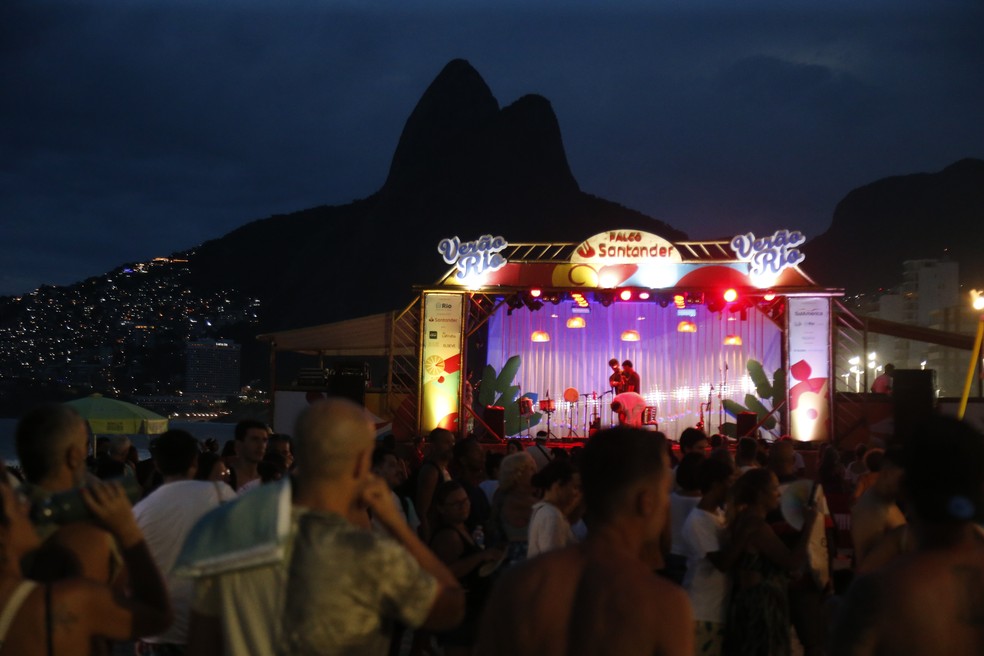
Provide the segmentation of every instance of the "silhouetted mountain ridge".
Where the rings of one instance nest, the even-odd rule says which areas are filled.
[[[803,267],[819,282],[826,285],[844,287],[850,292],[863,292],[892,287],[901,282],[904,260],[948,258],[959,262],[961,281],[968,287],[984,287],[984,260],[979,253],[984,240],[984,160],[968,158],[958,161],[935,173],[922,173],[885,178],[851,191],[836,207],[831,226],[827,231],[805,245],[806,261]]]
[[[412,284],[429,284],[447,270],[435,249],[441,238],[457,235],[468,240],[489,232],[502,235],[512,242],[547,241],[577,241],[610,228],[636,228],[656,233],[672,240],[687,239],[684,232],[620,205],[582,192],[569,168],[558,122],[549,101],[539,95],[525,95],[502,109],[479,74],[464,60],[453,60],[441,71],[413,110],[400,137],[385,185],[374,195],[344,206],[320,207],[254,221],[198,248],[190,262],[197,281],[205,287],[235,287],[262,300],[262,329],[271,330],[342,319],[401,307],[413,299]]]

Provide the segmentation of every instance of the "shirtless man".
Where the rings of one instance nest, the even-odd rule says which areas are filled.
[[[978,525],[984,517],[984,436],[968,425],[952,418],[937,416],[915,432],[906,447],[906,468],[902,486],[916,543],[916,550],[853,582],[835,624],[830,653],[855,656],[880,654],[935,655],[967,655],[984,653],[984,534]]]
[[[584,449],[581,472],[589,534],[584,543],[541,555],[505,572],[487,604],[476,652],[480,655],[552,656],[564,654],[693,655],[693,632],[680,629],[692,626],[691,604],[681,588],[653,574],[658,566],[658,541],[667,519],[670,481],[665,438],[649,432],[622,427],[596,433]]]

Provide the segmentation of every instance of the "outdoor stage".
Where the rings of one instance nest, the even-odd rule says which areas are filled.
[[[586,438],[591,426],[612,426],[609,359],[630,360],[641,379],[640,391],[652,418],[672,440],[687,427],[702,425],[708,433],[736,434],[736,417],[749,412],[774,438],[786,433],[806,442],[825,438],[830,434],[831,300],[842,292],[818,286],[800,270],[802,234],[783,230],[761,240],[748,233],[728,241],[672,243],[650,233],[615,230],[593,236],[578,244],[508,244],[504,238],[486,235],[471,243],[446,238],[437,249],[453,268],[438,284],[422,290],[419,429],[422,433],[438,425],[463,433],[485,423],[484,408],[503,407],[503,427],[489,426],[497,436],[532,435],[546,428],[549,407],[550,431],[557,438]],[[474,414],[467,409],[465,380],[472,373]]]

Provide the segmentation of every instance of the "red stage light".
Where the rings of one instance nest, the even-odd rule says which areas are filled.
[[[632,291],[627,289],[626,290],[622,290],[619,295],[621,300],[626,301],[631,300],[632,296]]]
[[[723,297],[725,301],[729,303],[734,302],[738,298],[738,294],[736,290],[731,287],[724,292]]]

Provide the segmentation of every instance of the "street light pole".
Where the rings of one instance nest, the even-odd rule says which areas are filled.
[[[963,419],[966,409],[968,401],[974,373],[980,356],[981,346],[984,339],[984,313],[979,315],[976,335],[962,395],[957,415],[958,419]],[[972,306],[974,310],[979,311],[984,310],[984,295],[980,292],[976,290],[971,290]]]

